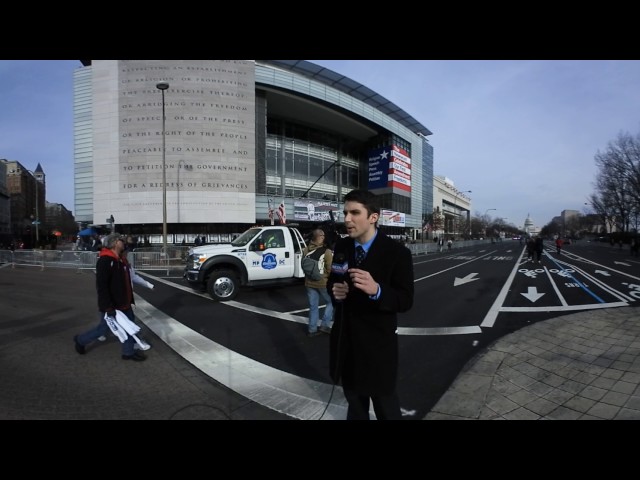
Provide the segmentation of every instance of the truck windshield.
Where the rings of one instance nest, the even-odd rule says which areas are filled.
[[[262,230],[259,228],[252,228],[246,231],[233,241],[232,240],[231,245],[235,247],[240,247],[245,246]]]

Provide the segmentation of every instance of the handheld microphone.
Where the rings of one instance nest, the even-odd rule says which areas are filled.
[[[331,272],[341,277],[339,281],[347,281],[347,272],[349,267],[348,262],[344,253],[340,252],[334,256],[331,268]]]
[[[345,254],[341,252],[337,253],[333,256],[333,261],[331,264],[331,273],[338,275],[338,282],[349,282],[349,277],[347,274],[347,270],[349,270],[349,263]]]

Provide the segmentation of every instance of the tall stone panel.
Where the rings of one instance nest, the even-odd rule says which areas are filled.
[[[113,214],[117,223],[162,223],[162,182],[163,148],[162,93],[155,85],[164,80],[171,86],[164,91],[165,107],[165,158],[167,223],[254,223],[255,217],[255,62],[238,60],[122,61],[107,61],[97,60],[92,62],[94,221],[99,223]]]

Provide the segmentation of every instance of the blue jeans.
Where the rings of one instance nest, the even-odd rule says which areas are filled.
[[[326,305],[322,321],[322,326],[328,328],[333,319],[334,310],[329,293],[325,287],[319,288],[306,287],[309,304],[309,332],[316,332],[318,327],[319,313],[319,301],[321,296],[324,300]]]
[[[107,336],[111,331],[104,318],[105,312],[98,312],[99,316],[99,322],[96,327],[84,333],[77,336],[77,340],[79,344],[85,346],[96,340],[101,336]],[[122,355],[127,355],[129,356],[134,354],[134,348],[135,340],[130,336],[122,344]],[[135,323],[135,317],[132,309],[122,310],[122,311],[131,321]]]

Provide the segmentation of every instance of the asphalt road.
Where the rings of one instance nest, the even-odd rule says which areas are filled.
[[[525,248],[516,241],[508,241],[466,249],[414,257],[415,299],[413,310],[399,316],[400,365],[399,390],[404,419],[421,419],[427,414],[448,388],[466,363],[483,347],[506,334],[535,322],[583,310],[632,304],[640,298],[640,260],[629,256],[629,249],[612,248],[606,244],[580,243],[566,247],[560,256],[548,243],[541,265],[527,262]],[[339,387],[332,391],[328,374],[328,336],[306,337],[307,300],[303,285],[264,289],[244,289],[234,302],[216,303],[205,294],[192,290],[179,276],[169,277],[152,274],[156,287],[155,291],[137,290],[137,294],[148,302],[150,328],[154,331],[153,318],[162,318],[164,328],[168,320],[211,342],[208,348],[237,365],[237,373],[252,371],[264,388],[250,387],[228,378],[215,378],[221,383],[257,402],[297,418],[318,418],[329,398],[336,408],[329,408],[322,418],[340,418],[345,406]],[[211,376],[229,375],[213,371]]]

